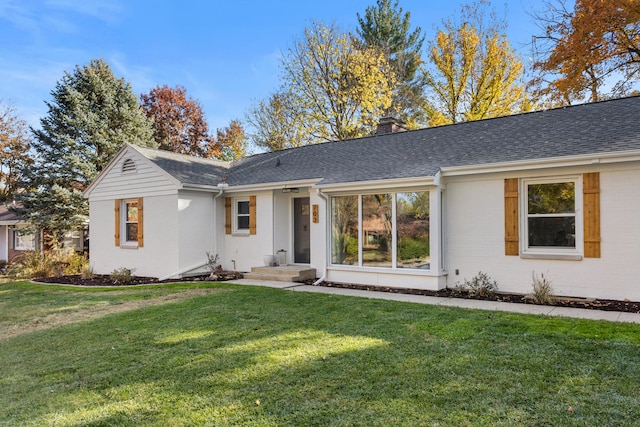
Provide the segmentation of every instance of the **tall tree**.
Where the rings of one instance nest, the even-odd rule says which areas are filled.
[[[305,30],[303,37],[288,52],[283,61],[284,79],[284,86],[291,95],[295,106],[304,117],[303,133],[319,141],[340,140],[363,136],[371,133],[379,118],[391,103],[392,89],[388,76],[389,65],[385,57],[378,50],[368,49],[359,49],[351,36],[339,32],[333,25],[314,24]]]
[[[252,107],[247,115],[247,121],[255,130],[251,137],[254,144],[258,147],[273,151],[302,146],[313,143],[313,139],[305,127],[305,116],[294,104],[294,97],[286,89],[273,94],[266,100],[262,100]]]
[[[23,171],[30,167],[33,161],[29,153],[30,147],[30,135],[27,128],[26,122],[18,117],[13,107],[0,101],[0,202],[4,202],[8,200],[12,200],[17,193],[21,191],[20,183]]]
[[[153,136],[160,149],[202,157],[207,155],[210,144],[209,128],[200,104],[187,95],[186,89],[180,85],[172,88],[165,85],[155,87],[148,93],[140,95],[141,105],[146,115],[153,120]]]
[[[530,104],[524,90],[522,61],[509,44],[504,31],[506,24],[491,13],[488,27],[484,9],[491,5],[486,0],[462,6],[460,17],[461,24],[455,24],[452,19],[445,20],[435,39],[429,43],[429,58],[431,66],[427,74],[427,85],[432,94],[433,102],[430,123],[436,125],[481,119],[512,114],[530,108]]]
[[[246,142],[247,138],[245,134],[243,126],[239,120],[232,120],[229,126],[222,129],[217,129],[215,138],[210,138],[210,143],[205,157],[214,158],[226,161],[231,161],[238,160],[246,154]]]
[[[398,1],[382,0],[377,0],[376,5],[367,7],[363,17],[357,14],[359,25],[356,31],[363,45],[367,47],[380,49],[390,64],[392,73],[388,75],[389,86],[393,88],[392,102],[384,114],[401,119],[412,129],[426,123],[425,110],[424,83],[421,54],[424,36],[420,27],[411,30],[410,12],[403,13],[403,9],[399,6]]]
[[[34,165],[26,170],[26,184],[29,190],[18,197],[24,207],[20,211],[34,225],[48,230],[55,244],[60,242],[65,232],[78,226],[87,219],[88,207],[81,193],[125,143],[154,147],[150,120],[143,113],[129,83],[121,78],[116,78],[108,64],[103,59],[96,59],[81,67],[77,66],[72,73],[66,72],[52,92],[53,101],[47,103],[48,115],[40,120],[41,128],[34,130],[33,149],[36,155]]]
[[[544,12],[535,15],[543,34],[535,38],[537,54],[541,57],[533,66],[540,73],[536,81],[542,94],[547,96],[553,101],[565,104],[588,97],[591,102],[609,96],[621,96],[627,94],[640,77],[640,2],[636,0],[576,0],[574,10],[568,10],[566,0],[559,0],[554,2],[545,2]]]

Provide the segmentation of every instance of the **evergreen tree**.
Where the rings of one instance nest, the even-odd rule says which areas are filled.
[[[376,6],[368,6],[363,17],[357,14],[359,26],[356,30],[362,44],[366,47],[380,50],[391,65],[390,69],[393,74],[390,78],[390,84],[393,84],[393,95],[392,102],[384,114],[402,119],[411,129],[426,124],[426,99],[424,95],[424,88],[425,84],[422,66],[421,52],[424,39],[421,27],[416,27],[412,31],[410,21],[410,12],[403,13],[403,9],[399,6],[398,1],[392,2],[388,0],[377,0]]]
[[[156,145],[152,138],[151,122],[142,111],[129,83],[121,78],[116,78],[108,64],[103,59],[97,59],[82,67],[77,66],[72,74],[67,72],[52,91],[53,101],[47,103],[48,115],[40,120],[41,128],[34,131],[33,149],[35,153],[35,163],[26,173],[26,192],[19,197],[22,207],[19,212],[34,226],[47,230],[54,244],[59,243],[66,232],[81,225],[88,217],[88,205],[82,195],[83,191],[125,143],[152,147]]]

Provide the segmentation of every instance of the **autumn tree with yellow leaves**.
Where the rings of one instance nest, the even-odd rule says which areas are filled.
[[[629,93],[640,78],[640,0],[576,0],[573,10],[569,9],[565,0],[544,2],[543,12],[534,15],[543,33],[535,38],[536,54],[540,57],[533,67],[540,73],[535,82],[541,93],[557,104],[569,104],[573,101],[588,98],[591,102],[613,96],[623,96]]]
[[[490,15],[489,24],[485,18],[485,10],[489,5],[488,1],[462,6],[459,25],[452,19],[445,20],[435,39],[429,43],[428,52],[430,67],[427,73],[427,86],[431,96],[430,122],[431,126],[498,117],[529,110],[531,106],[525,91],[522,60],[510,46],[504,31],[505,23],[497,19],[494,12]]]
[[[393,91],[390,67],[384,55],[378,49],[360,48],[352,36],[338,31],[333,25],[327,26],[320,23],[315,23],[304,30],[303,36],[289,49],[282,62],[283,76],[281,89],[267,101],[259,104],[249,112],[248,121],[255,126],[267,123],[264,117],[283,118],[278,126],[257,129],[253,136],[254,144],[273,150],[287,146],[286,137],[294,137],[293,146],[316,142],[348,139],[369,135],[374,131],[378,120],[391,103]]]

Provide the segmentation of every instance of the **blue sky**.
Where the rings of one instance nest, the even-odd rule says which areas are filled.
[[[357,25],[357,13],[363,15],[366,7],[375,4],[375,0],[266,1],[132,0],[0,0],[0,99],[14,106],[21,117],[34,127],[39,127],[39,119],[48,113],[45,102],[51,100],[50,93],[64,73],[95,58],[104,58],[111,66],[115,74],[128,80],[137,95],[158,85],[185,86],[189,95],[201,103],[211,129],[227,126],[232,119],[242,119],[251,105],[276,90],[279,84],[279,62],[283,53],[311,22],[335,23],[341,30],[354,32]],[[507,33],[512,46],[521,53],[526,63],[530,61],[529,43],[539,31],[530,15],[541,3],[537,0],[509,0],[493,1],[499,16],[505,16],[509,26]],[[411,13],[412,25],[421,27],[429,40],[435,33],[435,26],[459,10],[461,1],[400,0],[400,6]]]

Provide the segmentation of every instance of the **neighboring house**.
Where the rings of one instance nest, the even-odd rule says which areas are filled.
[[[497,281],[501,291],[530,293],[533,271],[551,279],[557,295],[640,300],[640,96],[413,131],[384,133],[364,138],[320,144],[251,156],[232,164],[126,145],[84,193],[90,202],[91,263],[96,273],[107,274],[120,267],[136,268],[135,275],[175,278],[201,267],[208,252],[219,254],[224,268],[245,271],[262,264],[264,256],[286,250],[286,263],[312,266],[320,277],[330,281],[426,289],[450,287],[483,271]],[[379,129],[392,127],[386,122]]]
[[[0,259],[10,263],[18,259],[24,252],[34,251],[39,243],[36,235],[26,231],[27,225],[24,220],[13,212],[9,210],[7,205],[0,204]]]

